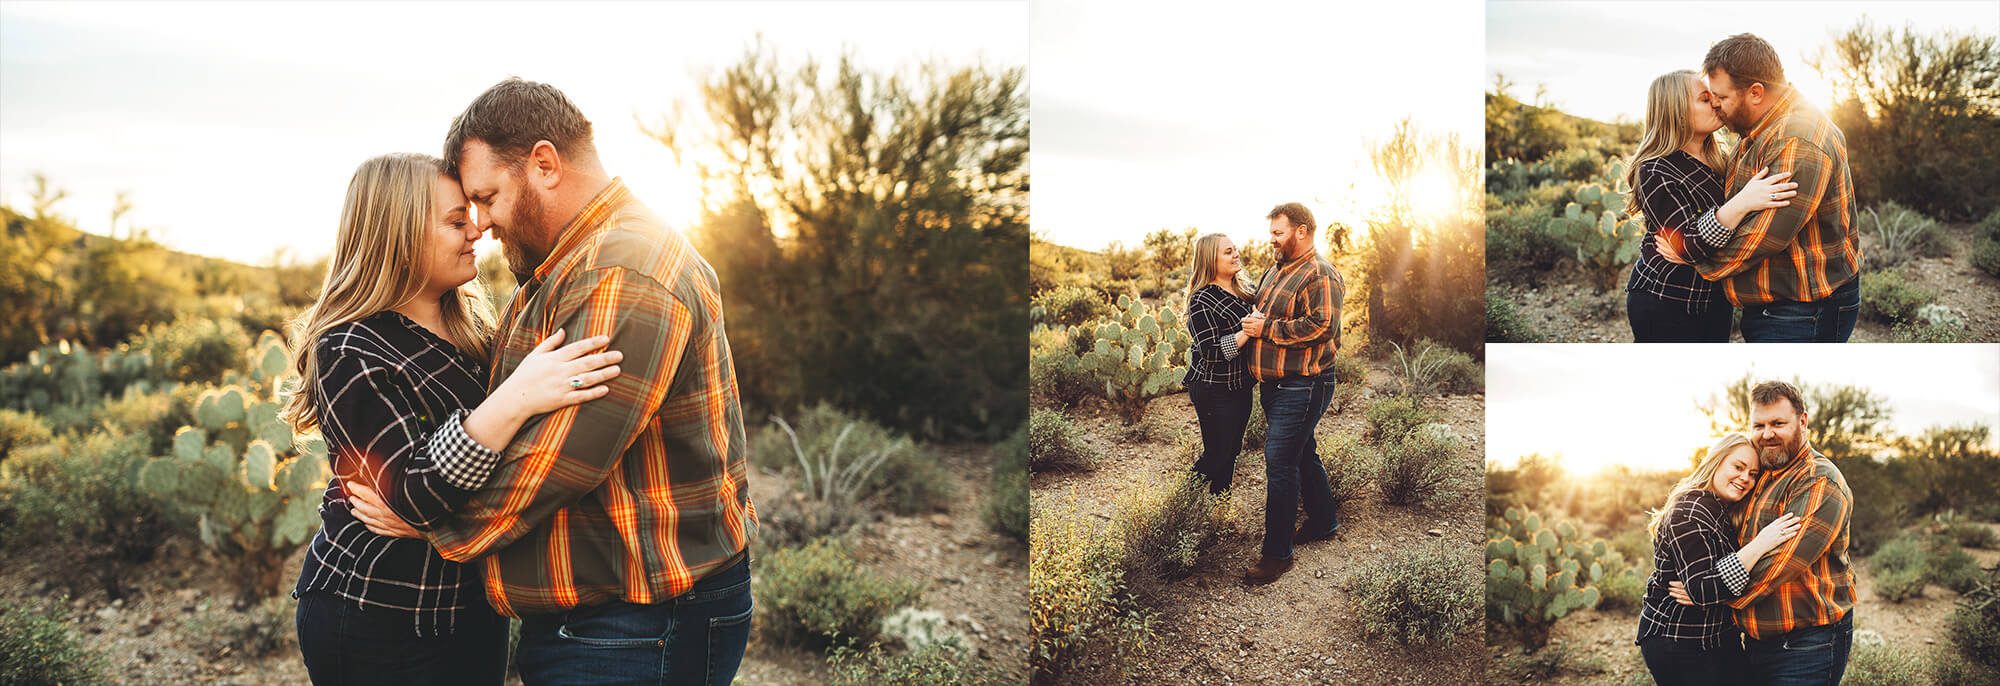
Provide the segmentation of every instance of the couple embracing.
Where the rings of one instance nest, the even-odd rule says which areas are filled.
[[[1285,203],[1268,212],[1270,242],[1277,262],[1266,270],[1255,287],[1251,287],[1235,245],[1222,233],[1200,236],[1193,247],[1186,322],[1193,339],[1190,367],[1184,382],[1197,414],[1204,449],[1192,468],[1214,494],[1229,490],[1251,412],[1252,388],[1256,388],[1268,422],[1264,450],[1267,481],[1264,533],[1259,559],[1244,572],[1247,581],[1260,584],[1275,581],[1293,567],[1293,546],[1331,538],[1339,527],[1337,510],[1313,431],[1332,400],[1335,382],[1333,368],[1340,330],[1340,306],[1346,290],[1342,276],[1315,248],[1316,225],[1310,210],[1298,203]],[[1295,529],[1302,503],[1305,521]]]
[[[1839,469],[1810,445],[1807,408],[1796,386],[1768,380],[1750,390],[1750,433],[1726,433],[1689,475],[1676,485],[1652,521],[1655,571],[1648,580],[1636,641],[1651,675],[1661,686],[1728,684],[1801,686],[1840,683],[1852,643],[1855,580],[1848,555],[1849,523],[1854,499]]]
[[[300,376],[283,416],[300,433],[317,427],[325,437],[333,475],[319,508],[323,527],[310,543],[295,590],[300,650],[314,684],[501,684],[507,670],[510,616],[522,620],[515,661],[526,684],[645,683],[728,684],[745,654],[751,611],[748,541],[756,522],[748,491],[742,420],[715,273],[682,235],[667,228],[600,166],[588,121],[560,90],[510,78],[488,89],[451,123],[442,157],[392,153],[363,162],[348,187],[328,273],[317,302],[295,322],[293,370]],[[478,283],[473,244],[490,229],[520,285],[497,322]]]
[[[1742,308],[1740,333],[1747,342],[1846,342],[1859,315],[1861,251],[1854,221],[1856,211],[1844,136],[1827,115],[1800,98],[1796,89],[1787,83],[1776,50],[1753,34],[1736,34],[1711,46],[1700,71],[1675,71],[1656,78],[1650,86],[1643,135],[1626,173],[1631,189],[1626,213],[1643,215],[1646,234],[1626,289],[1628,320],[1636,342],[1728,342],[1735,307]],[[1733,152],[1724,152],[1716,132],[1725,125],[1741,136]]]

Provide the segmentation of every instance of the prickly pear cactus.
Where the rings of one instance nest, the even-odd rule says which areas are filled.
[[[150,355],[142,351],[132,351],[122,345],[115,349],[92,351],[68,341],[60,341],[30,352],[27,360],[0,370],[0,408],[43,414],[60,407],[91,405],[107,397],[115,397],[127,390],[145,392],[170,385],[157,379]]]
[[[1188,352],[1193,342],[1171,307],[1152,308],[1128,295],[1120,295],[1116,314],[1096,324],[1090,349],[1081,354],[1080,368],[1103,383],[1105,397],[1118,407],[1128,423],[1136,420],[1143,412],[1146,400],[1179,390],[1181,380],[1187,372]]]
[[[1599,290],[1607,290],[1615,285],[1622,270],[1637,260],[1644,232],[1643,221],[1637,216],[1625,217],[1625,208],[1631,189],[1624,184],[1625,162],[1613,159],[1598,178],[1575,189],[1574,200],[1565,205],[1560,215],[1551,220],[1554,235],[1562,236],[1573,245],[1578,263],[1591,273]]]
[[[1487,616],[1499,623],[1526,629],[1532,638],[1538,636],[1545,640],[1548,626],[1572,612],[1596,607],[1602,596],[1597,584],[1609,574],[1625,572],[1623,557],[1600,539],[1585,540],[1577,526],[1567,521],[1549,525],[1540,514],[1517,507],[1509,507],[1496,527],[1490,530],[1486,550],[1487,566]]]

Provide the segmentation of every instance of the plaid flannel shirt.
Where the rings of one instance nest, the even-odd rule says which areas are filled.
[[[1249,386],[1251,382],[1235,341],[1235,334],[1242,330],[1241,319],[1251,312],[1251,304],[1210,283],[1197,290],[1189,300],[1186,325],[1194,341],[1190,354],[1190,367],[1183,380],[1184,385],[1196,381],[1219,385],[1235,391]]]
[[[1742,593],[1748,585],[1748,573],[1737,555],[1723,502],[1708,490],[1696,490],[1683,493],[1668,511],[1654,537],[1655,570],[1648,580],[1635,644],[1655,634],[1677,642],[1691,643],[1705,651],[1719,647],[1736,631],[1731,610],[1724,602]],[[1670,596],[1668,583],[1675,581],[1682,582],[1695,606],[1681,605]]]
[[[1798,629],[1831,624],[1845,617],[1855,604],[1854,576],[1848,554],[1852,494],[1838,468],[1805,443],[1789,465],[1763,474],[1746,498],[1745,513],[1737,531],[1739,543],[1748,543],[1762,528],[1787,511],[1802,518],[1800,532],[1761,558],[1751,571],[1751,584],[1743,594],[1731,601],[1739,624],[1752,639],[1770,638]]]
[[[1825,298],[1858,275],[1862,253],[1854,223],[1854,197],[1843,133],[1825,114],[1796,98],[1796,89],[1788,89],[1776,105],[1740,143],[1727,177],[1728,198],[1737,194],[1760,169],[1768,168],[1770,174],[1792,171],[1797,193],[1786,207],[1749,213],[1741,222],[1729,242],[1695,264],[1702,277],[1722,284],[1724,294],[1737,306],[1761,305],[1784,301],[1811,302]],[[1719,227],[1713,208],[1698,219],[1704,236]]]
[[[1262,383],[1283,378],[1314,376],[1331,369],[1338,345],[1342,301],[1345,295],[1344,279],[1332,264],[1315,252],[1278,264],[1263,275],[1256,293],[1257,309],[1267,314],[1262,335],[1251,338],[1248,344],[1249,367],[1254,378]]]
[[[1662,157],[1640,161],[1636,192],[1647,231],[1641,242],[1641,256],[1633,268],[1626,290],[1644,292],[1663,300],[1681,303],[1688,314],[1703,314],[1714,300],[1718,285],[1700,276],[1690,263],[1708,257],[1709,251],[1727,241],[1728,231],[1716,223],[1713,228],[1722,230],[1721,235],[1699,234],[1699,218],[1724,203],[1722,176],[1694,156],[1678,150]],[[1663,251],[1655,241],[1656,236],[1667,243]]]
[[[624,357],[608,396],[531,419],[514,438],[489,481],[449,520],[425,533],[447,560],[480,560],[490,605],[506,616],[554,613],[613,600],[648,605],[669,600],[744,555],[756,525],[747,482],[744,429],[716,274],[683,235],[667,229],[615,179],[564,228],[551,254],[517,290],[497,335],[489,387],[506,378],[540,340],[562,327],[571,341],[606,333]]]

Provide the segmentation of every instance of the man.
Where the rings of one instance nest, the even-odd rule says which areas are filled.
[[[603,334],[624,358],[607,396],[529,420],[491,464],[441,464],[459,454],[439,450],[437,475],[473,474],[470,500],[449,515],[417,522],[444,559],[482,563],[488,600],[498,612],[523,620],[516,661],[525,683],[730,683],[748,641],[751,603],[747,546],[756,524],[746,479],[745,436],[715,273],[682,235],[667,229],[598,163],[589,122],[559,90],[512,77],[483,93],[452,123],[443,157],[505,253],[520,283],[495,336],[490,378],[496,388],[541,340],[561,328],[572,341]],[[360,489],[368,511],[382,511],[379,495]]]
[[[1270,241],[1278,262],[1262,276],[1256,292],[1256,309],[1241,321],[1250,338],[1247,349],[1253,378],[1260,382],[1260,399],[1268,421],[1264,450],[1267,478],[1265,529],[1260,558],[1244,574],[1251,583],[1269,583],[1293,568],[1293,546],[1331,537],[1339,525],[1328,477],[1318,454],[1314,430],[1329,405],[1334,392],[1333,361],[1337,349],[1344,281],[1336,269],[1318,254],[1314,242],[1316,227],[1311,211],[1299,203],[1285,203],[1269,212]],[[1303,526],[1293,529],[1301,498],[1307,515]]]
[[[1726,178],[1732,197],[1762,168],[1773,174],[1792,171],[1797,193],[1786,207],[1753,213],[1740,224],[1728,242],[1695,267],[1702,277],[1721,283],[1726,296],[1743,311],[1740,327],[1746,342],[1846,342],[1858,318],[1860,246],[1853,224],[1854,200],[1844,135],[1826,115],[1802,100],[1787,83],[1775,49],[1761,39],[1748,33],[1730,37],[1712,46],[1702,64],[1713,96],[1711,104],[1723,122],[1742,136]],[[1729,235],[1711,210],[1696,221],[1702,235]]]
[[[1802,519],[1798,534],[1761,558],[1751,570],[1748,588],[1730,603],[1746,636],[1746,653],[1753,682],[1765,684],[1838,684],[1846,668],[1853,633],[1854,579],[1848,555],[1852,495],[1839,469],[1812,448],[1807,437],[1808,412],[1799,390],[1787,382],[1767,381],[1754,386],[1750,394],[1752,432],[1762,474],[1743,502],[1744,515],[1739,527],[1739,544],[1747,544],[1764,527],[1787,511]],[[1685,589],[1674,581],[1673,595],[1685,599]]]

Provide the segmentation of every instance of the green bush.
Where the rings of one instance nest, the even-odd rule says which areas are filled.
[[[226,603],[219,604],[203,603],[203,609],[190,617],[186,625],[186,637],[209,656],[233,653],[255,658],[270,655],[294,645],[296,637],[296,615],[298,602],[288,594],[280,594],[268,598],[240,612]]]
[[[0,611],[0,684],[89,684],[103,681],[104,661],[86,647],[61,614],[40,614],[26,607],[19,606]]]
[[[773,639],[813,649],[823,649],[839,645],[866,645],[874,643],[880,634],[882,620],[893,611],[919,600],[922,585],[880,574],[861,566],[843,545],[831,539],[820,539],[800,548],[776,548],[765,555],[754,581],[759,628]]]
[[[2000,602],[1986,602],[1983,607],[1962,602],[1954,610],[1947,627],[1947,634],[1951,643],[1964,657],[1990,670],[2000,670]],[[1988,575],[1989,582],[1994,581],[1997,575]]]
[[[1606,610],[1637,610],[1642,606],[1645,590],[1645,579],[1635,571],[1628,570],[1621,573],[1608,573],[1597,583],[1601,597],[1599,608]]]
[[[1970,522],[1955,522],[1946,526],[1943,533],[1959,546],[1966,548],[1991,549],[1996,548],[1996,537],[1992,529],[1981,524]]]
[[[236,321],[199,318],[180,318],[167,325],[150,327],[134,338],[131,344],[133,350],[148,353],[165,378],[182,382],[212,382],[221,377],[224,371],[235,367],[244,350],[251,345],[250,335]]]
[[[1901,272],[1890,270],[1877,271],[1864,271],[1861,276],[1862,316],[1887,324],[1916,321],[1917,312],[1919,308],[1936,300],[1938,296],[1936,292],[1909,284]]]
[[[1510,507],[1491,526],[1485,555],[1488,566],[1486,581],[1487,616],[1500,625],[1520,630],[1529,648],[1539,648],[1547,642],[1549,627],[1572,611],[1597,607],[1603,597],[1598,585],[1609,575],[1623,572],[1627,567],[1621,555],[1602,540],[1587,538],[1573,522],[1545,522],[1541,515],[1526,508]]]
[[[862,500],[877,499],[892,512],[908,515],[934,511],[947,506],[955,495],[952,480],[935,455],[918,450],[914,441],[872,421],[846,413],[827,403],[819,403],[798,413],[791,429],[798,435],[798,446],[809,460],[828,455],[838,443],[842,457],[882,454],[881,463],[858,484]],[[772,469],[789,469],[793,474],[804,471],[788,435],[775,423],[761,428],[754,445],[761,466]]]
[[[1189,575],[1202,564],[1205,553],[1228,527],[1233,515],[1233,508],[1226,494],[1209,495],[1205,481],[1192,474],[1127,488],[1117,502],[1113,526],[1123,542],[1124,577],[1137,595],[1145,596],[1158,589],[1158,582],[1178,579]]]
[[[1484,370],[1468,353],[1446,347],[1433,341],[1423,340],[1418,343],[1422,355],[1428,353],[1438,360],[1436,375],[1437,388],[1444,393],[1453,395],[1483,392]]]
[[[1933,684],[1940,686],[1994,686],[2000,683],[2000,670],[1975,663],[1946,644],[1933,646],[1928,651],[1926,662]]]
[[[1423,504],[1428,507],[1439,507],[1441,497],[1449,491],[1446,487],[1459,460],[1462,442],[1458,434],[1446,424],[1426,424],[1412,430],[1399,440],[1385,440],[1378,446],[1379,464],[1376,483],[1386,502],[1393,505]]]
[[[1056,411],[1032,408],[1027,427],[1027,438],[1031,468],[1035,471],[1086,470],[1094,466],[1095,459],[1083,441],[1081,432],[1066,415]]]
[[[40,417],[31,412],[22,412],[6,409],[0,409],[0,461],[4,461],[6,457],[18,449],[49,442],[53,437],[51,430]]]
[[[1930,671],[1919,653],[1893,647],[1885,643],[1857,643],[1852,647],[1848,664],[1842,683],[1848,686],[1903,686],[1911,684],[1930,683]]]
[[[137,388],[127,388],[120,398],[106,401],[94,414],[95,421],[107,430],[122,434],[137,434],[149,437],[147,453],[159,454],[169,450],[173,436],[178,427],[194,423],[194,417],[185,404],[181,403],[173,391],[147,392]]]
[[[1379,399],[1367,409],[1365,414],[1368,425],[1368,437],[1379,445],[1400,440],[1419,426],[1439,421],[1438,412],[1422,407],[1416,399],[1404,396]]]
[[[1533,342],[1542,341],[1542,335],[1529,323],[1512,302],[1496,294],[1488,293],[1486,297],[1486,341],[1504,343]]]
[[[1909,598],[1921,596],[1924,587],[1929,581],[1929,555],[1921,542],[1912,536],[1903,535],[1884,543],[1870,559],[1870,565],[1874,573],[1876,595],[1892,602],[1901,602]]]
[[[1031,302],[1030,323],[1066,327],[1082,325],[1111,311],[1110,305],[1101,293],[1089,288],[1077,286],[1066,286],[1045,291],[1036,295]]]
[[[1869,269],[1886,269],[1918,257],[1939,256],[1945,254],[1947,248],[1937,221],[1894,202],[1888,202],[1865,210],[1855,218],[1862,234],[1874,238],[1873,244],[1865,253]]]
[[[2000,210],[1996,210],[1986,215],[1975,228],[1972,246],[1971,261],[1974,267],[1990,275],[2000,277]]]
[[[1032,404],[1036,406],[1062,409],[1073,408],[1086,397],[1102,393],[1101,385],[1082,369],[1079,358],[1065,349],[1034,353],[1029,362],[1029,386]]]
[[[894,684],[902,686],[999,686],[1018,682],[1003,671],[962,647],[949,644],[937,644],[901,653],[892,653],[878,646],[860,652],[844,646],[836,648],[829,660],[832,686],[873,686],[879,684]]]
[[[1027,541],[1030,516],[1030,497],[1026,427],[1023,426],[994,448],[998,458],[994,468],[985,513],[986,520],[994,531],[1023,542]]]
[[[1377,454],[1352,434],[1325,435],[1320,433],[1317,440],[1335,505],[1339,508],[1358,499],[1367,485],[1378,475]]]
[[[1355,577],[1353,597],[1365,630],[1371,635],[1386,637],[1403,644],[1438,645],[1448,643],[1479,617],[1482,581],[1471,560],[1461,558],[1463,548],[1438,539],[1419,546],[1402,548],[1364,564]]]
[[[1098,528],[1091,517],[1071,506],[1063,505],[1038,511],[1032,521],[1029,545],[1029,619],[1033,644],[1030,660],[1034,683],[1049,683],[1081,673],[1112,673],[1104,682],[1115,682],[1126,667],[1146,656],[1154,636],[1152,615],[1129,600],[1120,558],[1122,544]]]
[[[146,460],[147,436],[118,436],[95,433],[82,437],[69,436],[21,450],[0,467],[0,510],[5,512],[6,529],[0,532],[0,542],[11,548],[66,543],[89,551],[90,562],[72,582],[83,579],[97,580],[111,597],[123,597],[122,575],[128,565],[150,560],[165,535],[166,526],[156,502],[136,488],[135,473]]]
[[[1929,581],[1962,594],[1971,591],[1984,575],[1974,558],[1964,550],[1944,541],[1935,541],[1933,549],[1928,553],[1926,575]]]

